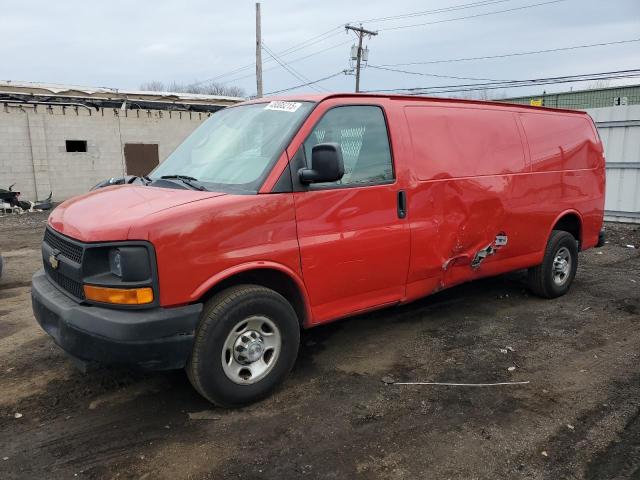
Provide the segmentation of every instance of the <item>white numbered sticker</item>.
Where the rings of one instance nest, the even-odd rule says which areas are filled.
[[[292,113],[296,111],[302,104],[298,102],[278,101],[272,101],[264,108],[267,110],[283,111]]]

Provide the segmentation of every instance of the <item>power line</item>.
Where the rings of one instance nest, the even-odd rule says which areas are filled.
[[[380,70],[396,72],[406,74],[432,77],[441,78],[453,79],[466,80],[473,80],[484,81],[486,80],[496,82],[505,82],[513,80],[495,79],[488,78],[466,77],[454,76],[437,74],[418,72],[409,71],[384,67],[385,66],[368,65],[368,67]]]
[[[503,13],[563,2],[568,0],[551,0],[549,1],[508,9],[500,10],[471,15],[416,24],[404,25],[380,29],[386,31],[403,29],[468,19]],[[339,34],[343,26],[339,26],[333,28],[290,47],[282,52],[278,53],[279,56],[285,56],[295,52],[309,47],[322,42]],[[451,11],[490,5],[497,3],[502,3],[509,0],[486,0],[439,9],[410,13],[394,16],[400,18],[407,18],[413,16],[420,16]],[[195,83],[197,85],[213,81],[253,68],[254,64],[248,64],[201,81]],[[391,17],[381,17],[378,19],[371,19],[369,20],[385,21],[394,19]],[[239,79],[246,78],[253,75],[248,75],[245,77]],[[320,53],[325,50],[322,50],[315,53]],[[237,80],[235,79],[223,83]],[[329,48],[335,48],[337,45]],[[309,56],[301,58],[308,58]]]
[[[481,90],[490,90],[510,88],[517,88],[535,86],[558,84],[584,82],[582,81],[605,80],[612,80],[619,79],[636,78],[640,77],[640,70],[635,74],[631,74],[608,76],[585,77],[573,79],[572,78],[544,81],[538,81],[528,84],[523,84],[513,85],[505,87],[500,85],[477,88],[454,89],[446,90],[441,90],[433,92],[434,94],[450,93],[456,93],[469,92]],[[409,94],[412,95],[420,95],[418,94]]]
[[[343,26],[336,27],[322,34],[318,35],[298,44],[295,44],[281,52],[278,53],[279,56],[285,56],[307,48],[334,37],[341,33]],[[231,70],[196,83],[195,85],[218,80],[221,78],[225,77],[253,68],[255,64],[251,63]],[[333,34],[326,36],[330,32],[335,31]],[[269,60],[264,62],[266,63],[274,60]]]
[[[339,25],[292,46],[278,53],[280,57],[284,56],[309,47],[328,39],[334,37],[342,32],[344,25]],[[468,8],[506,2],[511,0],[483,0],[466,4],[419,12],[414,12],[396,16],[402,18],[427,15]],[[198,83],[199,84],[217,80],[224,77],[240,72],[253,67],[253,64],[249,64],[234,69]],[[371,21],[386,21],[386,19],[391,19],[396,17],[382,17],[382,18],[363,20],[360,23]],[[358,23],[360,22],[349,22],[352,23]]]
[[[271,95],[288,91],[293,90],[321,82],[335,77],[340,75],[349,73],[349,70],[341,70],[341,71],[325,77],[306,83],[298,85],[284,89],[273,91],[264,95]]]
[[[311,80],[295,70],[294,68],[288,65],[283,61],[263,42],[262,47],[282,68],[293,76],[298,80],[304,82],[311,82]],[[310,85],[315,91],[321,91],[314,85]]]
[[[403,25],[392,27],[383,28],[379,31],[387,31],[418,27],[449,22],[450,22],[493,15],[503,13],[527,9],[545,5],[560,3],[568,0],[551,0],[549,1],[516,7],[508,9],[500,10],[453,18],[434,21],[415,24]]]
[[[308,58],[330,50],[347,44],[352,43],[352,40],[348,40],[345,42],[341,42],[339,43],[314,52],[307,55],[290,60],[287,64],[295,63],[304,60]],[[253,77],[255,75],[252,73],[245,75],[228,80],[223,83],[230,83],[247,78]],[[265,72],[274,70],[280,67],[276,65],[263,70]]]
[[[420,65],[461,62],[466,61],[502,58],[517,56],[521,56],[537,54],[572,50],[595,47],[629,43],[636,42],[640,42],[640,37],[639,39],[635,39],[616,41],[611,42],[590,44],[556,48],[550,49],[520,52],[487,56],[471,57],[452,59],[447,59],[427,61],[411,62],[406,63],[384,64],[379,65],[379,67],[388,67],[401,66]]]
[[[316,44],[338,35],[342,34],[343,25],[340,25],[329,30],[323,33],[310,38],[309,39],[298,44],[294,44],[294,45],[278,53],[278,55],[282,56],[287,55]]]
[[[467,84],[462,84],[441,86],[427,87],[392,89],[383,91],[410,91],[414,90],[427,91],[433,91],[437,93],[458,91],[477,90],[488,88],[509,88],[514,87],[553,83],[555,82],[562,83],[569,81],[580,81],[604,79],[625,78],[633,78],[640,75],[640,69],[638,70],[628,70],[569,76],[553,77],[523,80],[510,82],[498,82]],[[450,90],[453,88],[459,88],[461,87],[471,87],[464,90]]]
[[[620,70],[616,71],[564,76],[496,82],[469,84],[462,84],[438,86],[384,89],[370,90],[366,92],[416,92],[413,94],[430,93],[436,94],[502,88],[515,88],[529,86],[553,84],[554,83],[567,83],[592,80],[632,78],[640,77],[640,69],[633,69],[629,70]]]
[[[513,0],[484,0],[470,3],[457,5],[435,9],[413,12],[391,16],[365,19],[352,22],[350,23],[364,23],[383,22],[415,17],[424,16],[472,8],[476,8],[489,5],[508,2]]]
[[[497,3],[503,3],[510,0],[484,0],[475,2],[437,9],[415,12],[389,17],[381,17],[377,19],[370,19],[364,21],[386,21],[398,18],[405,18],[428,15],[489,5]],[[322,42],[340,34],[344,25],[340,25],[292,46],[282,51],[277,53],[280,57],[288,55]],[[423,24],[409,25],[386,28],[385,30],[393,30],[437,23],[440,23],[500,13],[548,4],[561,2],[567,0],[554,0],[537,4],[517,8],[486,13],[431,22]],[[197,82],[196,85],[207,83],[242,72],[255,66],[251,63],[222,73],[210,78]]]

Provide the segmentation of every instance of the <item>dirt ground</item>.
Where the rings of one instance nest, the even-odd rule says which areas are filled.
[[[144,374],[106,370],[81,373],[37,326],[30,307],[30,276],[41,266],[39,247],[46,219],[44,214],[0,217],[0,250],[5,259],[5,273],[0,281],[0,478],[271,479],[281,478],[364,479],[640,479],[640,251],[624,245],[640,246],[640,226],[608,225],[609,242],[604,248],[581,253],[578,274],[570,294],[557,300],[542,300],[527,293],[523,271],[464,285],[406,306],[363,315],[305,332],[296,368],[284,385],[266,401],[240,410],[215,409],[196,394],[182,372]],[[388,377],[401,381],[472,382],[529,381],[527,385],[477,388],[461,387],[388,385],[381,380]]]

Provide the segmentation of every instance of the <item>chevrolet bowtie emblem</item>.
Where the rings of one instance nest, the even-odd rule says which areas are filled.
[[[56,270],[59,266],[59,261],[56,253],[51,253],[49,257],[49,262],[52,269]]]

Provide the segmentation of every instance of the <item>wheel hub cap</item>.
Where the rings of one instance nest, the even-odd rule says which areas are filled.
[[[568,279],[570,275],[571,271],[571,255],[569,251],[566,247],[561,247],[563,248],[559,249],[554,258],[553,267],[553,278],[554,282],[558,285],[563,285]]]
[[[234,355],[237,361],[242,364],[250,364],[260,359],[265,350],[263,338],[257,331],[248,331],[239,336],[236,341],[234,347]]]
[[[223,345],[221,356],[222,366],[225,374],[234,383],[244,385],[256,383],[269,374],[278,360],[282,346],[282,337],[280,331],[273,320],[265,316],[255,315],[239,321],[229,333]]]

